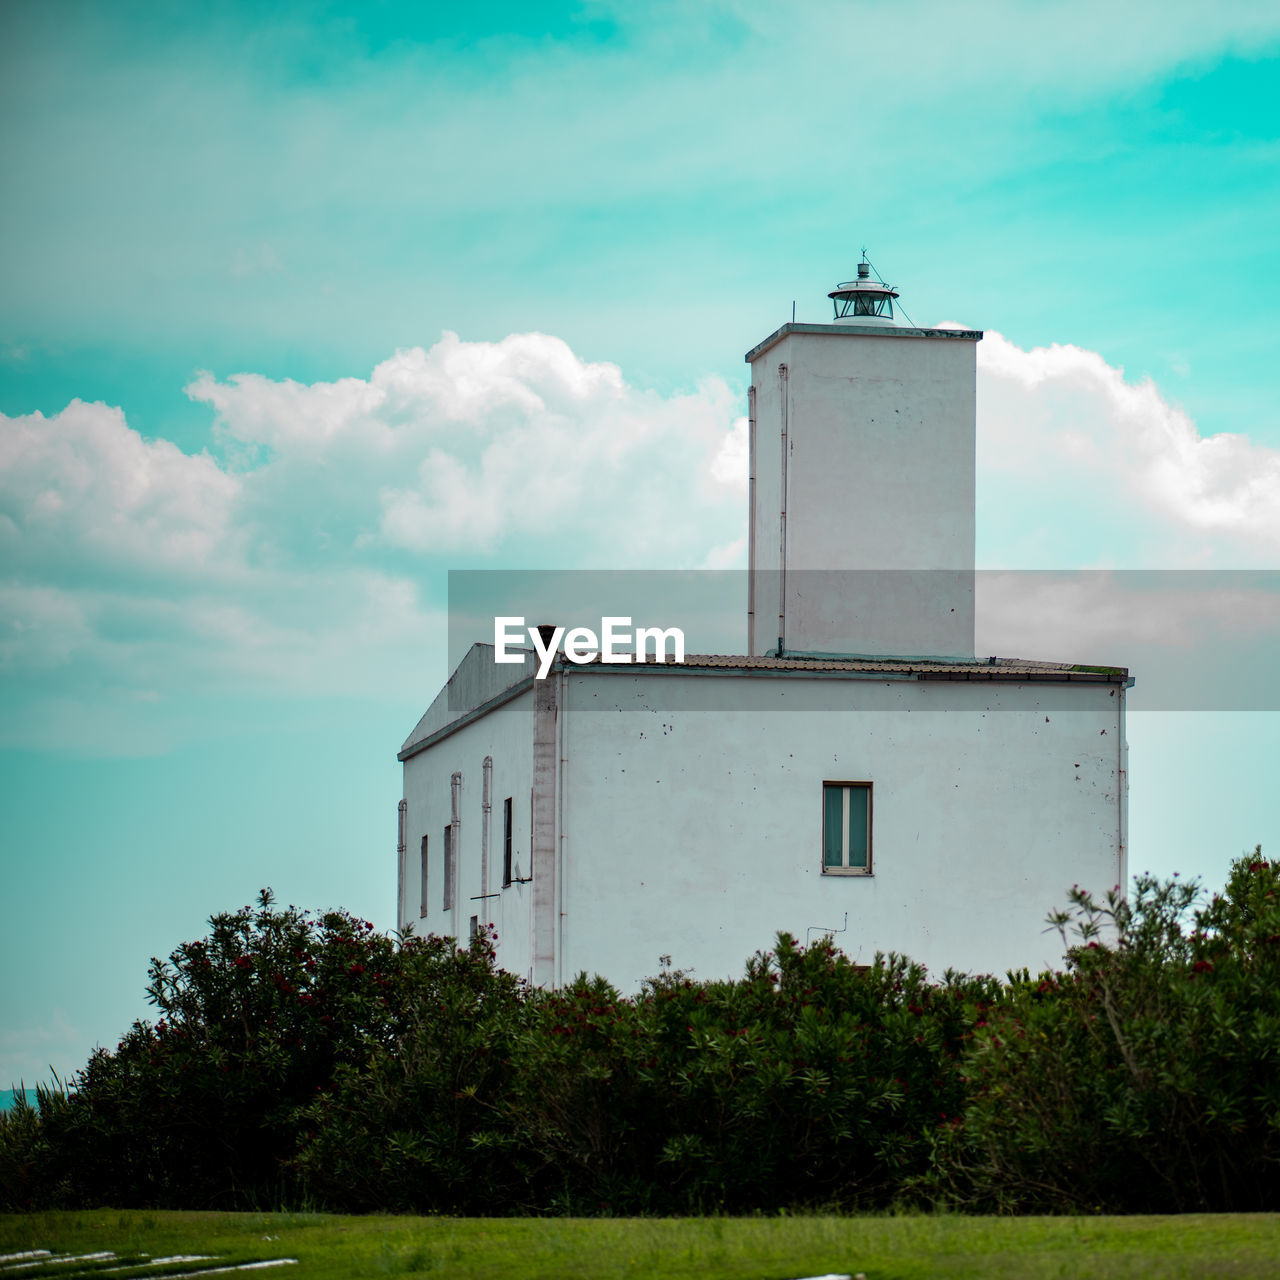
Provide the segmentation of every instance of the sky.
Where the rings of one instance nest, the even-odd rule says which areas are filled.
[[[146,1014],[146,966],[270,884],[282,902],[349,910],[393,928],[398,748],[447,675],[446,577],[450,569],[730,569],[744,565],[746,350],[790,318],[826,320],[826,293],[866,251],[916,324],[978,327],[978,561],[988,570],[1248,571],[1280,569],[1280,434],[1273,320],[1280,276],[1280,10],[1272,3],[773,3],[208,4],[10,3],[0,14],[0,815],[0,1084],[68,1075]],[[1131,714],[1130,868],[1221,881],[1232,858],[1257,844],[1280,851],[1280,703],[1273,694],[1219,709]],[[1164,613],[1128,602],[1094,659],[1133,666],[1126,631],[1171,632]],[[1032,639],[1054,648],[1070,619],[1043,611]],[[1262,592],[1253,637],[1276,637],[1275,595]]]

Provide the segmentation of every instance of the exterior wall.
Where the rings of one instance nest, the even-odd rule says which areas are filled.
[[[787,652],[972,659],[975,468],[975,339],[925,331],[851,332],[836,326],[805,326],[788,332],[752,361],[754,393],[753,606],[751,653],[775,652],[779,635],[779,597],[784,595],[782,632]],[[784,423],[788,442],[784,465],[782,442]]]
[[[813,926],[836,930],[835,941],[852,957],[868,963],[877,950],[906,952],[938,974],[947,968],[1001,973],[1011,967],[1039,968],[1059,961],[1058,938],[1043,931],[1046,912],[1062,905],[1072,883],[1100,891],[1125,882],[1123,689],[1112,686],[604,674],[583,672],[569,675],[562,710],[561,946],[557,982],[586,968],[630,990],[658,970],[660,954],[701,977],[735,976],[752,950],[770,948],[779,929],[805,940]],[[822,782],[869,781],[873,784],[872,876],[831,876],[822,872]]]
[[[495,668],[491,646],[475,645],[405,743],[405,849],[399,920],[465,940],[471,915],[497,928],[499,965],[543,985],[561,985],[585,969],[631,990],[658,970],[660,955],[704,978],[737,975],[751,951],[770,947],[779,929],[803,939],[830,930],[848,955],[869,962],[876,951],[903,951],[935,970],[997,971],[1057,963],[1059,941],[1043,925],[1073,883],[1098,891],[1127,882],[1124,689],[1115,683],[1048,684],[882,678],[842,674],[567,668],[512,695],[532,666]],[[787,325],[753,361],[749,652],[821,653],[973,659],[975,341],[981,335]],[[823,873],[823,782],[872,784],[871,875]],[[515,862],[533,881],[502,887],[502,800],[513,797]],[[459,773],[454,909],[443,910],[444,832],[454,814],[453,774]],[[481,871],[483,760],[493,758],[487,882]],[[419,915],[418,848],[429,837],[428,911]]]
[[[466,942],[471,915],[498,930],[498,964],[527,978],[532,968],[532,883],[515,883],[503,889],[503,800],[513,798],[513,855],[522,876],[530,875],[533,714],[533,692],[528,690],[405,761],[406,848],[398,920],[412,924],[417,932],[451,935]],[[444,832],[452,813],[451,776],[461,771],[460,828],[457,843],[455,910],[444,910]],[[486,755],[493,758],[487,887],[482,881],[483,764]],[[420,916],[420,841],[428,835],[428,914]]]

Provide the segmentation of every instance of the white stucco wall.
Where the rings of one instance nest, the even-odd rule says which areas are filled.
[[[530,873],[530,800],[532,781],[532,692],[525,692],[404,761],[407,839],[406,866],[397,918],[412,922],[417,933],[450,934],[466,942],[471,915],[497,929],[499,964],[526,977],[530,966],[530,908],[533,884],[515,884],[503,889],[503,800],[513,798],[513,855],[522,876]],[[444,831],[451,818],[451,777],[456,770],[462,773],[460,838],[458,843],[456,911],[444,911]],[[481,861],[483,760],[488,755],[493,761],[487,890],[481,883]],[[420,917],[419,843],[424,833],[429,837],[428,914]],[[473,901],[485,891],[499,896]]]
[[[995,972],[1058,962],[1057,936],[1044,933],[1044,919],[1075,882],[1099,891],[1124,882],[1123,692],[1113,685],[1073,686],[699,676],[696,699],[682,676],[583,673],[570,676],[564,717],[561,981],[582,969],[601,972],[626,989],[657,971],[660,954],[703,977],[735,976],[752,950],[770,947],[778,929],[805,939],[809,926],[848,927],[835,941],[853,957],[867,963],[877,950],[906,952],[940,975],[945,968]],[[823,780],[873,782],[873,876],[827,876],[821,870]]]
[[[905,952],[934,970],[997,971],[1057,963],[1060,943],[1043,925],[1073,883],[1101,892],[1126,881],[1124,692],[1117,684],[1000,683],[968,670],[969,681],[866,678],[836,674],[571,668],[502,702],[531,668],[494,668],[491,647],[475,646],[404,746],[407,851],[399,912],[421,930],[465,937],[471,915],[497,927],[500,965],[549,986],[587,969],[631,991],[668,956],[700,977],[732,976],[782,929],[800,938],[828,928],[851,957],[868,962],[877,950]],[[973,658],[975,334],[852,333],[827,326],[798,326],[758,353],[753,361],[752,652],[775,649],[782,606],[788,652]],[[823,782],[872,784],[872,875],[822,873]],[[444,840],[454,771],[462,773],[456,911],[442,911]],[[535,882],[501,888],[503,798],[513,796],[515,860]],[[494,760],[488,885],[481,884],[482,766],[486,755]],[[431,842],[429,911],[419,920],[418,847],[424,832]],[[782,441],[784,403],[788,446],[784,496]],[[787,506],[785,566],[780,539],[783,501]]]
[[[970,337],[845,333],[833,325],[816,332],[790,331],[752,361],[755,392],[754,653],[776,649],[782,557],[781,510],[785,496],[785,643],[790,652],[973,657],[973,614],[975,419],[975,340]],[[820,571],[927,570],[935,573],[911,580],[880,577],[824,580]],[[783,488],[782,426],[785,416],[789,444]]]

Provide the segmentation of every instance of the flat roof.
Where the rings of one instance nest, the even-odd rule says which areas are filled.
[[[744,358],[748,364],[791,333],[827,335],[831,336],[849,334],[882,338],[933,339],[957,341],[980,341],[984,335],[984,331],[961,329],[927,329],[894,325],[788,322],[750,350]]]
[[[661,660],[647,654],[643,662],[607,666],[607,670],[622,672],[663,667],[674,669],[715,669],[764,670],[802,672],[815,670],[839,672],[926,676],[935,675],[956,679],[1018,679],[1026,677],[1047,677],[1059,680],[1084,679],[1107,682],[1129,680],[1128,668],[1050,662],[994,657],[964,661],[922,658],[785,656],[741,655],[687,655],[682,665],[669,658]],[[591,670],[605,666],[598,658],[584,664],[570,664],[561,656],[556,661],[568,670],[576,666]]]
[[[992,657],[967,662],[924,659],[902,659],[867,657],[775,657],[756,655],[687,655],[683,663],[646,655],[642,661],[625,664],[604,664],[599,657],[585,663],[571,663],[559,652],[550,670],[596,675],[661,674],[680,676],[744,674],[756,673],[794,677],[817,674],[829,677],[876,678],[925,681],[1072,684],[1115,684],[1127,687],[1134,683],[1127,668]],[[405,742],[397,758],[404,761],[535,686],[535,679],[528,664],[519,671],[512,670],[506,687],[472,691],[451,708],[445,700],[448,684]],[[493,647],[477,642],[458,669],[481,660],[481,653]]]

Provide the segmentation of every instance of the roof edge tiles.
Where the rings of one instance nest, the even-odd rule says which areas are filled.
[[[669,658],[659,659],[646,655],[643,661],[623,664],[604,664],[598,657],[586,663],[569,663],[561,654],[556,657],[556,669],[594,671],[598,670],[621,674],[641,670],[667,669],[672,672],[716,669],[785,671],[801,673],[819,671],[910,676],[924,674],[960,678],[1002,678],[1036,676],[1062,680],[1125,681],[1130,680],[1128,668],[993,657],[968,661],[921,658],[896,658],[859,655],[846,657],[820,656],[710,655],[692,654],[679,663]]]
[[[826,324],[803,322],[788,322],[750,350],[744,358],[748,364],[790,334],[815,334],[831,336],[849,334],[880,338],[935,339],[957,341],[981,341],[985,331],[962,329],[929,329],[891,325]]]
[[[830,678],[972,682],[1073,684],[1115,684],[1130,688],[1134,682],[1127,668],[994,657],[967,662],[860,657],[840,658],[775,657],[755,655],[687,655],[683,663],[647,656],[642,661],[623,664],[604,664],[598,657],[586,663],[569,663],[562,653],[557,655],[551,671],[600,675],[655,674],[720,676],[761,673]],[[437,715],[433,724],[425,715],[396,757],[403,762],[532,688],[536,680],[529,665],[524,667],[504,687],[476,689],[468,704],[450,719]],[[493,646],[476,644],[458,670],[478,653]]]

